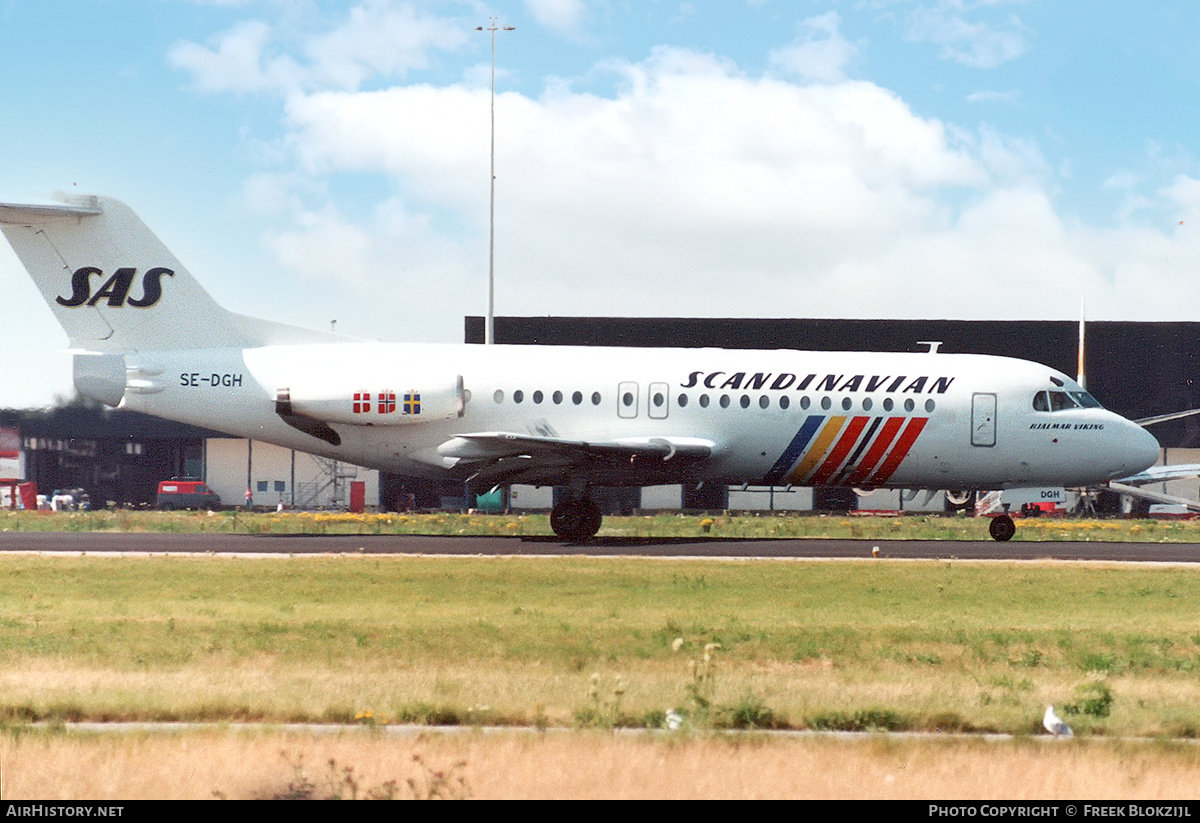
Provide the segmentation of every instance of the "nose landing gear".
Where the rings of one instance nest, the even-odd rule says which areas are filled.
[[[1010,540],[1015,535],[1016,527],[1014,522],[1011,516],[1006,513],[993,517],[989,526],[989,534],[994,540],[1002,542]]]

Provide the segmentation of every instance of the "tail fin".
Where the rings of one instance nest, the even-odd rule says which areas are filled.
[[[220,307],[167,248],[123,202],[103,197],[69,197],[61,207],[0,204],[0,227],[75,347],[101,352],[253,346],[271,343],[327,341],[334,336],[234,314]]]

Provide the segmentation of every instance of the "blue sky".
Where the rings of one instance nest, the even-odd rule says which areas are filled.
[[[494,18],[517,29],[497,36],[497,313],[505,314],[857,317],[1074,318],[1085,294],[1090,318],[1200,320],[1192,295],[1200,256],[1200,171],[1193,104],[1200,91],[1200,6],[1180,1],[1145,4],[1032,0],[929,0],[657,2],[538,0],[492,4],[477,2],[239,0],[0,0],[1,201],[49,203],[55,190],[107,194],[128,202],[221,302],[236,311],[386,340],[459,341],[463,314],[482,314],[486,297],[489,37],[473,29]],[[42,405],[71,392],[66,340],[6,244],[0,244],[0,284],[8,333],[0,346],[0,406]]]

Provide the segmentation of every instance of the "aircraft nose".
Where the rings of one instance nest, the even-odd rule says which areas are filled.
[[[1127,421],[1126,424],[1130,430],[1126,438],[1126,459],[1132,472],[1136,473],[1152,466],[1158,462],[1160,455],[1160,445],[1155,437],[1140,425]]]

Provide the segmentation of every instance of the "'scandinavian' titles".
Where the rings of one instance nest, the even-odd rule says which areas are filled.
[[[682,388],[705,388],[717,390],[728,389],[735,390],[744,389],[782,391],[786,390],[803,391],[910,393],[919,394],[944,394],[956,378],[943,376],[873,375],[816,374],[811,373],[802,377],[791,373],[764,373],[691,371],[686,381],[679,383]]]

